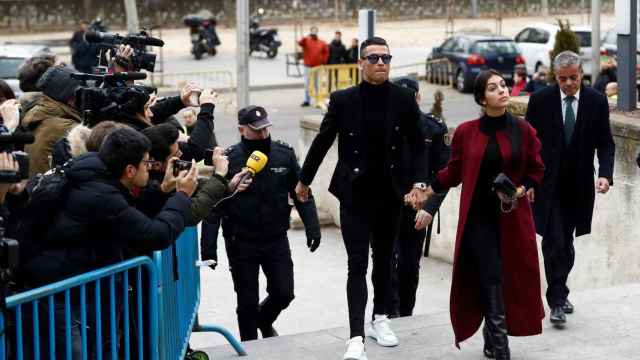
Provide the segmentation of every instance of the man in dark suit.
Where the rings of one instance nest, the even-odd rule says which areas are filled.
[[[309,187],[322,161],[337,136],[338,140],[338,161],[328,190],[339,199],[342,233],[348,257],[347,295],[351,336],[344,359],[360,360],[366,358],[363,341],[364,335],[365,308],[367,300],[366,276],[370,243],[373,251],[373,265],[372,280],[374,287],[374,299],[373,320],[367,330],[367,335],[374,338],[381,346],[397,346],[398,340],[390,327],[386,311],[391,299],[391,260],[394,241],[402,212],[403,196],[410,190],[405,199],[415,208],[424,204],[426,190],[427,168],[426,150],[419,126],[420,113],[412,91],[388,82],[391,57],[388,45],[384,39],[374,37],[363,42],[360,49],[359,67],[362,71],[364,82],[357,86],[335,92],[331,96],[328,110],[322,122],[319,133],[312,143],[303,166],[296,192],[302,202],[309,195]],[[402,152],[404,144],[410,145],[410,152]]]
[[[541,155],[546,167],[544,178],[536,194],[534,213],[537,231],[543,238],[542,247],[548,288],[546,295],[551,312],[550,321],[557,326],[563,326],[566,322],[566,315],[573,312],[573,306],[568,299],[567,279],[574,263],[575,256],[573,235],[580,236],[590,233],[595,196],[595,191],[605,194],[613,183],[615,146],[610,129],[608,101],[606,97],[589,87],[581,87],[582,71],[579,55],[568,50],[557,55],[554,61],[554,69],[557,85],[548,87],[533,94],[530,99],[526,117],[535,129],[542,144]],[[594,186],[594,155],[597,151],[599,168],[597,179]]]

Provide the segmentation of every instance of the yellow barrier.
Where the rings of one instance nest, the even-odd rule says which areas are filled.
[[[347,88],[359,84],[361,77],[357,64],[341,64],[339,65],[323,65],[311,68],[309,72],[309,89],[308,87],[309,94],[316,107],[323,107],[325,102],[333,91]]]

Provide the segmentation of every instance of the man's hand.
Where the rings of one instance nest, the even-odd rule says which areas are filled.
[[[243,170],[235,175],[229,183],[228,187],[228,191],[233,192],[237,189],[238,192],[242,192],[246,190],[251,184],[253,180],[254,179],[250,178],[245,179],[241,184],[240,182],[242,178],[249,170],[247,169],[243,169]]]
[[[227,156],[223,155],[225,150],[221,147],[216,147],[213,152],[212,157],[212,163],[215,169],[215,173],[223,177],[227,176],[229,162]]]
[[[117,50],[114,59],[115,69],[114,69],[116,73],[129,71],[132,67],[131,59],[134,53],[134,49],[128,45],[120,45]],[[133,83],[133,81],[130,82]]]
[[[316,251],[320,245],[321,239],[319,238],[313,238],[307,237],[307,245],[309,249],[312,253]]]
[[[415,219],[415,229],[417,230],[421,230],[425,228],[431,224],[433,220],[433,215],[424,210],[421,209],[417,211]]]
[[[192,82],[188,82],[181,90],[181,92],[180,96],[182,103],[186,106],[199,106],[199,104],[195,103],[191,100],[191,96],[202,92],[196,84]]]
[[[529,188],[531,189],[527,190],[526,195],[530,203],[534,203],[535,201],[535,190],[533,188]]]
[[[173,191],[176,187],[176,179],[174,176],[174,164],[178,159],[177,157],[173,157],[168,161],[163,180],[160,186],[161,191],[165,193],[169,193]]]
[[[147,102],[144,107],[144,117],[146,121],[150,124],[152,124],[152,119],[154,115],[152,109],[152,107],[156,104],[157,100],[157,96],[155,94],[151,94]]]
[[[0,116],[3,120],[4,124],[12,133],[19,124],[20,118],[19,108],[20,110],[20,103],[15,99],[9,99],[0,105]]]
[[[302,202],[306,202],[309,198],[309,194],[310,190],[309,186],[306,185],[300,182],[296,185],[295,191],[299,201]]]
[[[200,95],[199,99],[200,105],[207,104],[214,104],[218,97],[218,93],[216,92],[212,89],[205,89]]]
[[[596,189],[598,193],[605,194],[609,191],[610,186],[609,182],[610,181],[606,178],[601,177],[597,179],[596,185]]]
[[[176,191],[185,193],[190,197],[194,194],[197,187],[197,175],[198,171],[194,160],[192,160],[192,165],[190,171],[182,171],[176,179]]]

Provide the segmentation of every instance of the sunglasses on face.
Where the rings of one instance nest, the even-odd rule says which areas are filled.
[[[362,58],[367,60],[370,64],[374,65],[378,63],[381,58],[382,62],[386,65],[390,64],[392,57],[391,55],[387,54],[381,54],[383,55],[375,54],[371,54],[364,57]]]

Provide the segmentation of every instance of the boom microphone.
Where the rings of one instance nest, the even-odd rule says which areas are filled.
[[[117,34],[112,34],[100,32],[89,31],[85,33],[85,41],[93,43],[101,43],[117,45],[124,44],[137,44],[147,46],[163,47],[165,43],[160,39],[148,36],[138,35],[128,35],[124,36]]]
[[[34,134],[27,132],[15,132],[11,134],[4,134],[0,135],[0,144],[31,144],[35,141]]]

